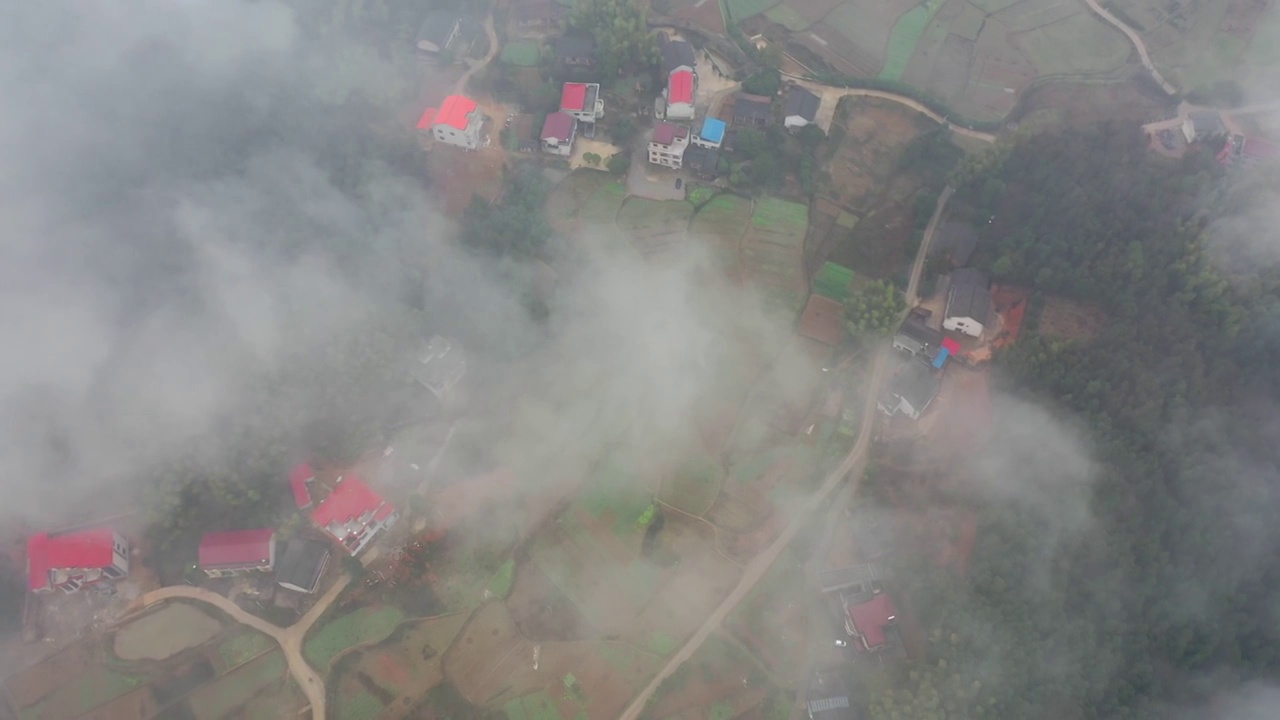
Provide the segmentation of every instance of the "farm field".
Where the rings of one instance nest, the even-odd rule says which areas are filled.
[[[1125,37],[1107,26],[1094,15],[1080,12],[1054,23],[1018,34],[1015,41],[1029,58],[1040,75],[1101,74],[1120,69],[1133,50]]]
[[[804,274],[803,253],[808,221],[808,208],[803,205],[765,196],[756,201],[749,225],[740,247],[740,270],[743,278],[762,289],[768,301],[773,307],[786,312],[799,312],[807,293],[807,282]]]
[[[760,14],[777,4],[779,0],[724,0],[726,6],[728,10],[728,15],[731,20],[738,21]]]
[[[789,715],[793,704],[785,690],[777,686],[750,655],[732,638],[718,632],[711,635],[699,650],[660,685],[645,716],[652,718],[760,718],[770,720],[785,720]]]
[[[749,222],[752,204],[750,199],[727,193],[723,193],[714,197],[701,206],[694,215],[690,227],[690,233],[693,237],[702,241],[709,247],[714,257],[725,266],[733,266],[738,258],[739,245]]]
[[[516,40],[503,45],[500,57],[503,62],[518,67],[535,67],[539,64],[540,50],[538,43],[533,40]]]
[[[339,615],[311,630],[303,644],[303,654],[309,664],[323,675],[333,658],[345,650],[360,644],[381,641],[391,634],[405,617],[398,608],[391,606],[371,606],[358,609],[344,615]]]

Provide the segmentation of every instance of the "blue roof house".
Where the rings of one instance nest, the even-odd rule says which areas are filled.
[[[708,117],[703,122],[701,129],[698,133],[692,140],[693,144],[701,147],[710,148],[719,148],[723,140],[726,128],[725,122],[716,118]]]

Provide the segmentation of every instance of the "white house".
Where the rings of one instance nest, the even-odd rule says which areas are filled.
[[[913,360],[904,367],[893,380],[888,390],[877,402],[877,406],[880,411],[890,416],[900,413],[912,419],[919,419],[936,396],[940,387],[938,376],[933,373],[930,367],[923,362]]]
[[[697,82],[695,52],[690,44],[680,40],[673,40],[664,33],[660,33],[658,37],[659,49],[662,57],[663,71],[667,78],[667,84],[664,90],[665,108],[665,118],[669,120],[692,120],[695,114],[694,105]]]
[[[683,164],[684,153],[689,144],[689,130],[688,126],[678,125],[664,121],[656,124],[648,148],[648,158],[650,163],[679,170]]]
[[[480,131],[483,124],[483,118],[475,101],[462,95],[451,95],[446,98],[439,108],[428,108],[419,119],[417,128],[420,132],[429,133],[434,141],[474,150],[480,145]]]
[[[980,271],[972,268],[959,268],[952,273],[943,324],[944,330],[957,331],[975,337],[980,337],[989,318],[991,302],[988,277]]]

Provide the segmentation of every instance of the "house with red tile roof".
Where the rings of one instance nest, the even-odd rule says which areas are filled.
[[[679,169],[683,166],[683,156],[689,145],[690,131],[687,126],[679,125],[664,121],[656,124],[648,146],[648,159],[650,163],[672,168]]]
[[[255,571],[269,572],[274,568],[276,553],[275,530],[263,529],[212,532],[204,535],[198,549],[198,561],[200,569],[210,578],[230,577]]]
[[[419,132],[429,136],[434,141],[474,150],[480,145],[480,131],[483,124],[483,117],[475,101],[462,95],[450,95],[444,99],[439,108],[431,107],[426,109],[420,117],[416,127]]]
[[[310,508],[313,503],[310,490],[310,485],[315,479],[315,474],[311,466],[307,463],[300,463],[292,468],[289,474],[289,480],[296,507],[300,509]]]
[[[549,154],[567,157],[572,154],[572,147],[576,129],[576,121],[574,117],[564,112],[549,113],[544,122],[540,138],[543,151]]]
[[[396,508],[375,492],[358,476],[350,475],[339,479],[336,488],[312,511],[312,519],[315,524],[335,539],[353,556],[357,555],[381,532],[391,527],[399,517]]]
[[[72,593],[87,585],[119,579],[127,576],[129,568],[129,546],[128,541],[107,526],[59,533],[40,533],[30,536],[27,543],[27,568],[29,589],[33,592],[42,593],[59,589],[66,593]]]
[[[882,591],[873,594],[870,598],[850,598],[845,604],[846,618],[846,631],[855,641],[855,649],[861,652],[875,652],[885,647],[888,643],[888,635],[897,618],[897,610],[888,594]]]
[[[593,123],[604,116],[604,101],[600,98],[599,83],[564,83],[560,105],[560,112],[567,114],[581,122]]]

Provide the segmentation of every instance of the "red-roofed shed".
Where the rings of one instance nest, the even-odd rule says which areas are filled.
[[[466,130],[469,122],[469,115],[477,109],[477,103],[473,100],[461,95],[451,95],[446,97],[434,119],[434,124],[444,124],[460,130]]]
[[[955,340],[951,338],[944,338],[941,343],[941,348],[946,350],[953,356],[959,353],[960,349],[959,343]]]
[[[438,109],[434,107],[428,107],[422,114],[416,126],[417,129],[422,130],[429,130],[434,124]]]
[[[562,90],[562,95],[560,105],[560,109],[564,111],[581,111],[586,110],[585,104],[587,93],[587,85],[584,83],[565,83]]]
[[[289,480],[297,508],[302,509],[310,508],[312,501],[309,485],[315,478],[315,474],[311,466],[306,463],[301,463],[293,467],[289,474]]]
[[[687,70],[681,70],[671,74],[669,78],[668,101],[671,105],[680,103],[689,104],[693,102],[693,89],[694,77],[692,72]]]
[[[896,620],[897,610],[887,593],[881,592],[874,595],[871,599],[856,605],[848,605],[846,611],[851,625],[860,641],[861,650],[874,651],[886,645],[885,629]]]
[[[252,571],[269,571],[274,567],[275,555],[275,533],[273,529],[259,529],[217,532],[205,534],[199,546],[198,555],[200,568],[210,577],[225,577]]]

